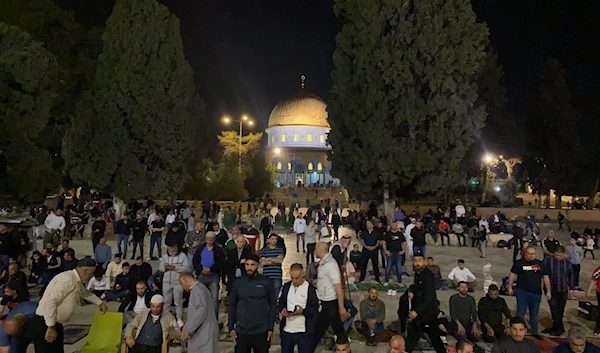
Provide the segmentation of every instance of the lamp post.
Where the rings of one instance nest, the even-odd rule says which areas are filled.
[[[501,156],[497,157],[491,153],[487,153],[483,156],[482,161],[485,166],[485,170],[483,178],[482,187],[481,203],[483,204],[485,202],[487,185],[491,172],[490,167],[496,165],[500,159],[504,158]]]
[[[253,126],[254,122],[254,121],[250,119],[245,115],[239,120],[232,119],[228,116],[223,116],[222,121],[226,124],[227,124],[231,122],[235,122],[239,123],[239,139],[238,162],[238,172],[241,177],[242,171],[242,158],[243,138],[242,140],[243,134],[243,126],[244,122],[248,124],[249,126]]]

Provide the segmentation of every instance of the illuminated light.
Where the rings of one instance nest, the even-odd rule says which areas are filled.
[[[232,121],[231,120],[228,116],[226,116],[222,118],[222,120],[224,123],[228,123]]]
[[[254,123],[253,121],[248,121],[248,123],[251,127]]]
[[[280,154],[281,153],[281,149],[279,148],[275,148],[274,150],[275,154]]]
[[[242,118],[244,121],[248,120],[248,117],[244,115]]]
[[[494,160],[494,159],[493,155],[488,153],[489,154],[484,155],[483,157],[483,161],[488,164],[491,164]]]
[[[494,189],[496,192],[500,192],[501,190],[500,186],[495,186]]]

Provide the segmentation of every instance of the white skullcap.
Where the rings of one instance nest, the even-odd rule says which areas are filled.
[[[154,294],[156,295],[153,295],[150,301],[150,303],[155,304],[163,304],[164,302],[164,298],[163,296],[159,294]]]

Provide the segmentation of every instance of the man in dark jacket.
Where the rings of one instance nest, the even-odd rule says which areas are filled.
[[[439,309],[436,293],[436,288],[434,275],[426,266],[426,261],[423,253],[416,251],[413,255],[413,265],[415,269],[414,290],[415,290],[412,302],[412,309],[409,313],[409,318],[411,321],[408,328],[408,334],[406,342],[406,349],[409,353],[413,351],[423,334],[427,333],[431,340],[432,345],[437,353],[445,353],[446,349],[440,337],[440,333],[437,323],[437,317]]]
[[[319,300],[314,286],[305,280],[303,265],[296,263],[291,266],[290,271],[291,281],[284,284],[282,290],[278,303],[278,310],[282,315],[280,326],[281,349],[282,353],[293,353],[296,345],[298,348],[298,353],[310,353],[311,335],[315,326],[315,321],[319,308]]]
[[[417,221],[415,227],[411,231],[410,235],[413,241],[413,253],[421,252],[425,257],[426,251],[426,234],[421,221]]]
[[[259,256],[252,254],[244,262],[246,275],[237,280],[229,296],[228,321],[230,335],[235,346],[235,351],[239,353],[250,353],[253,349],[255,353],[267,353],[269,349],[272,338],[274,324],[277,313],[277,305],[273,283],[271,279],[258,273]]]
[[[262,219],[261,218],[259,229],[263,234],[263,244],[267,244],[267,239],[270,234],[270,233],[273,228],[272,221],[272,217],[270,213],[266,213]]]
[[[226,287],[228,294],[233,290],[233,285],[237,279],[241,278],[245,272],[245,260],[253,253],[247,245],[246,238],[240,234],[235,240],[236,247],[228,251],[227,256],[227,263],[226,268],[228,272],[227,287]]]
[[[342,224],[340,215],[338,214],[337,209],[334,209],[331,218],[331,222],[334,234],[334,239],[339,239],[339,228]]]
[[[486,342],[490,343],[504,336],[506,331],[509,326],[511,315],[510,311],[504,299],[499,296],[499,289],[497,285],[493,284],[489,286],[487,295],[479,300],[478,307],[478,315],[480,322],[482,335],[482,339]],[[503,323],[503,314],[505,323]]]
[[[138,247],[140,251],[140,255],[143,255],[144,237],[148,228],[147,220],[144,217],[142,212],[138,211],[136,215],[136,219],[132,223],[132,234],[133,250],[131,260],[134,260],[136,257],[136,250]]]
[[[206,233],[205,239],[205,243],[200,245],[199,249],[195,252],[193,260],[193,267],[197,275],[197,280],[208,288],[214,303],[215,313],[218,320],[219,305],[218,301],[219,291],[220,276],[225,260],[225,256],[221,247],[216,244],[216,236],[215,232],[210,231]]]
[[[145,262],[144,261],[142,256],[138,256],[135,263],[131,266],[130,273],[130,279],[132,283],[136,283],[140,281],[147,282],[152,275],[152,269],[151,265]]]

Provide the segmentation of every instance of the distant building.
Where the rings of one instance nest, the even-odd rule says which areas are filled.
[[[281,101],[275,106],[270,115],[267,129],[268,141],[266,154],[267,162],[274,166],[276,173],[276,182],[277,186],[296,185],[327,184],[332,181],[338,182],[330,176],[331,165],[328,161],[326,153],[331,147],[327,144],[327,135],[331,129],[327,119],[327,105],[321,98],[305,89],[304,84],[305,79],[303,75],[301,88],[295,95]]]

